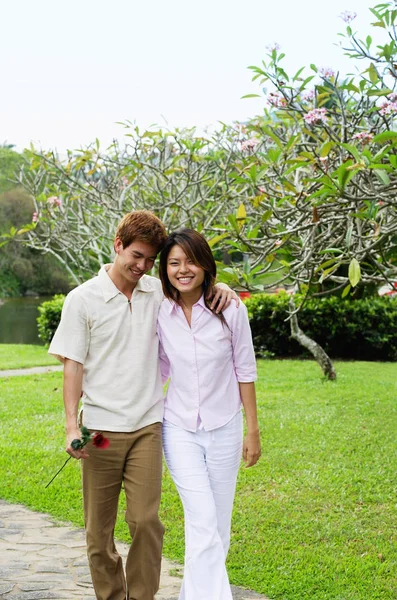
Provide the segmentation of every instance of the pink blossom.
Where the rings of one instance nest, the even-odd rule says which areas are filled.
[[[266,191],[264,187],[260,186],[259,188],[258,186],[258,191],[263,194]]]
[[[37,212],[33,212],[32,218],[32,222],[36,223],[38,220],[38,214]]]
[[[269,51],[268,52],[272,53],[274,51],[278,52],[280,49],[280,45],[276,42],[272,43],[274,44],[270,44],[265,48]]]
[[[328,67],[324,67],[320,69],[320,73],[323,77],[328,79],[334,77],[335,77],[335,73],[333,69]]]
[[[312,125],[314,125],[322,123],[326,124],[328,119],[327,114],[327,110],[324,108],[317,108],[310,111],[306,114],[303,117],[307,124]]]
[[[383,104],[381,105],[379,113],[383,116],[387,116],[389,115],[397,112],[397,101],[393,101],[385,100]]]
[[[338,16],[341,18],[347,23],[351,23],[357,16],[357,13],[356,13],[352,11],[347,11],[347,10],[343,12]]]
[[[236,121],[234,124],[236,129],[239,133],[244,134],[246,133],[246,127],[244,123],[240,123]]]
[[[47,203],[51,206],[56,206],[61,207],[62,205],[62,201],[59,197],[55,196],[52,196],[47,199]]]
[[[122,176],[121,178],[121,182],[124,187],[126,187],[129,183],[129,181],[127,177],[126,176]]]
[[[241,150],[243,151],[252,150],[261,142],[256,138],[251,138],[247,140],[244,140],[241,144]]]
[[[279,108],[284,107],[288,104],[286,100],[280,93],[276,92],[270,92],[267,99],[268,103],[272,106]]]
[[[380,206],[383,206],[384,204],[384,202],[380,200],[381,201],[379,201],[376,203]]]
[[[327,172],[329,167],[328,158],[329,157],[325,156],[319,158],[320,162],[320,164],[322,168],[325,172]]]
[[[371,142],[373,138],[373,134],[369,132],[367,132],[363,131],[365,132],[360,132],[353,135],[352,139],[358,140],[364,144],[370,143]]]
[[[306,102],[309,101],[313,100],[315,97],[315,90],[313,89],[311,90],[305,91],[302,95],[302,100]]]

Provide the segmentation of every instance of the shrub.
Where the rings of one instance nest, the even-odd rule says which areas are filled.
[[[312,299],[307,302],[298,314],[299,324],[304,333],[319,343],[332,358],[377,361],[397,361],[397,339],[395,333],[397,329],[397,299],[386,297],[365,298],[354,300],[343,300],[332,296],[319,299]],[[308,352],[294,340],[290,338],[290,325],[288,320],[288,295],[284,293],[272,294],[256,294],[245,301],[248,310],[256,355],[262,357],[308,357]],[[59,323],[65,296],[57,294],[52,300],[44,302],[39,307],[38,328],[40,337],[48,346]]]
[[[386,361],[397,361],[397,341],[395,333],[397,326],[397,300],[387,297],[376,297],[351,300],[342,300],[334,296],[308,300],[298,314],[299,324],[304,333],[319,343],[331,357],[343,359]],[[286,320],[288,316],[288,296],[285,292],[274,295],[259,294],[249,298],[246,302],[249,314],[255,349],[258,356],[290,357],[307,356],[308,352],[290,337],[290,323]]]
[[[65,297],[64,295],[59,294],[54,296],[51,300],[43,302],[38,308],[39,316],[37,319],[39,336],[47,346],[50,344],[60,320]]]

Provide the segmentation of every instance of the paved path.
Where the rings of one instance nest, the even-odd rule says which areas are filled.
[[[39,374],[51,372],[56,371],[63,371],[63,365],[59,365],[53,366],[49,365],[49,366],[36,367],[32,367],[28,368],[18,369],[0,370],[0,377],[19,376],[35,374]]]
[[[21,505],[10,504],[0,499],[0,600],[95,600],[87,561],[84,530],[55,522],[49,515],[31,511]],[[163,558],[160,588],[155,600],[177,600],[184,567]],[[62,367],[34,367],[27,369],[0,371],[0,377],[16,375],[43,373],[62,369]],[[232,586],[234,600],[266,600],[265,597],[253,592]],[[129,547],[125,544],[116,543],[120,554],[125,558]]]
[[[83,530],[57,523],[47,515],[31,511],[20,505],[8,504],[0,499],[0,599],[5,600],[95,600],[86,556],[85,537]],[[160,589],[155,600],[177,600],[183,571],[182,567],[163,558]],[[266,599],[255,593],[233,586],[233,599],[238,600]],[[118,542],[118,551],[125,558],[128,546]]]

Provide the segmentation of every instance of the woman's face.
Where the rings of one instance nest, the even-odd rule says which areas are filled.
[[[180,294],[192,294],[197,293],[198,299],[201,295],[205,272],[203,268],[195,264],[185,253],[181,246],[175,244],[170,250],[167,261],[167,274],[171,284],[174,287],[178,290]]]

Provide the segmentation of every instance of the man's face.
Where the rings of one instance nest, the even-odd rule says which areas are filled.
[[[124,248],[120,239],[116,238],[115,243],[116,259],[114,263],[118,271],[124,278],[133,283],[136,284],[143,275],[152,269],[156,258],[157,252],[156,247],[141,241],[134,241],[128,246]]]

